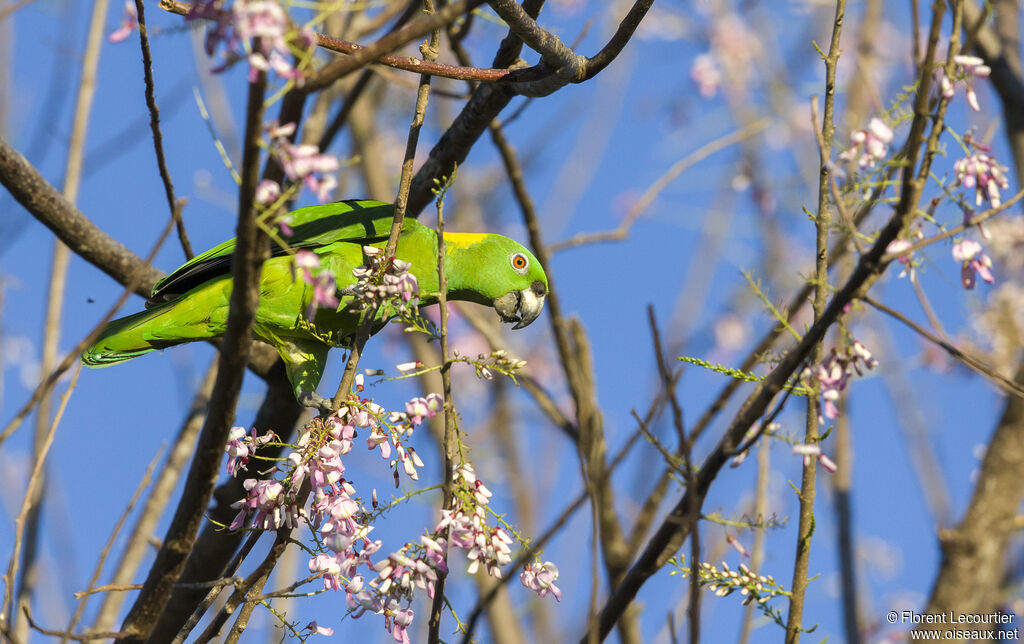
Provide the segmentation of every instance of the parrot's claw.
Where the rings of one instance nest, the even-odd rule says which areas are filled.
[[[333,414],[334,411],[331,400],[324,398],[315,392],[307,392],[305,391],[298,394],[298,401],[302,406],[317,409],[322,417],[327,417]]]

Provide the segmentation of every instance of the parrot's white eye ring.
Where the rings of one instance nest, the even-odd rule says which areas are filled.
[[[522,253],[515,253],[510,256],[510,263],[513,269],[520,275],[525,275],[529,265],[529,259]]]

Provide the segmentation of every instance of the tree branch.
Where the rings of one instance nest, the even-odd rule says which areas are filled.
[[[260,73],[257,81],[249,84],[249,107],[247,113],[236,247],[232,263],[233,281],[228,318],[220,355],[214,392],[180,503],[143,588],[120,629],[131,635],[120,640],[126,642],[141,641],[153,631],[158,617],[170,598],[173,586],[180,576],[213,492],[225,443],[232,424],[244,373],[244,368],[252,342],[251,333],[259,298],[259,284],[263,262],[269,251],[269,240],[259,227],[253,197],[258,179],[260,151],[258,141],[263,115],[263,98],[266,85],[266,74]]]

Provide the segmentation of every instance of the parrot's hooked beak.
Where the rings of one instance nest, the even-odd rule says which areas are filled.
[[[519,329],[527,326],[537,318],[542,311],[547,291],[546,286],[539,280],[533,282],[529,288],[510,292],[494,300],[492,304],[504,323],[515,323],[512,329]]]

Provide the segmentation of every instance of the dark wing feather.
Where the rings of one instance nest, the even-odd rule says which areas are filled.
[[[293,235],[284,239],[290,248],[315,248],[339,241],[359,241],[363,243],[373,243],[387,238],[393,219],[393,205],[377,201],[363,200],[348,200],[339,202],[302,208],[292,212],[289,217]],[[210,280],[230,273],[235,240],[231,239],[197,256],[174,271],[155,285],[150,297],[150,303],[159,303],[171,300]],[[287,251],[275,242],[271,249],[271,256],[285,255]],[[403,231],[416,224],[415,220],[406,218]]]

